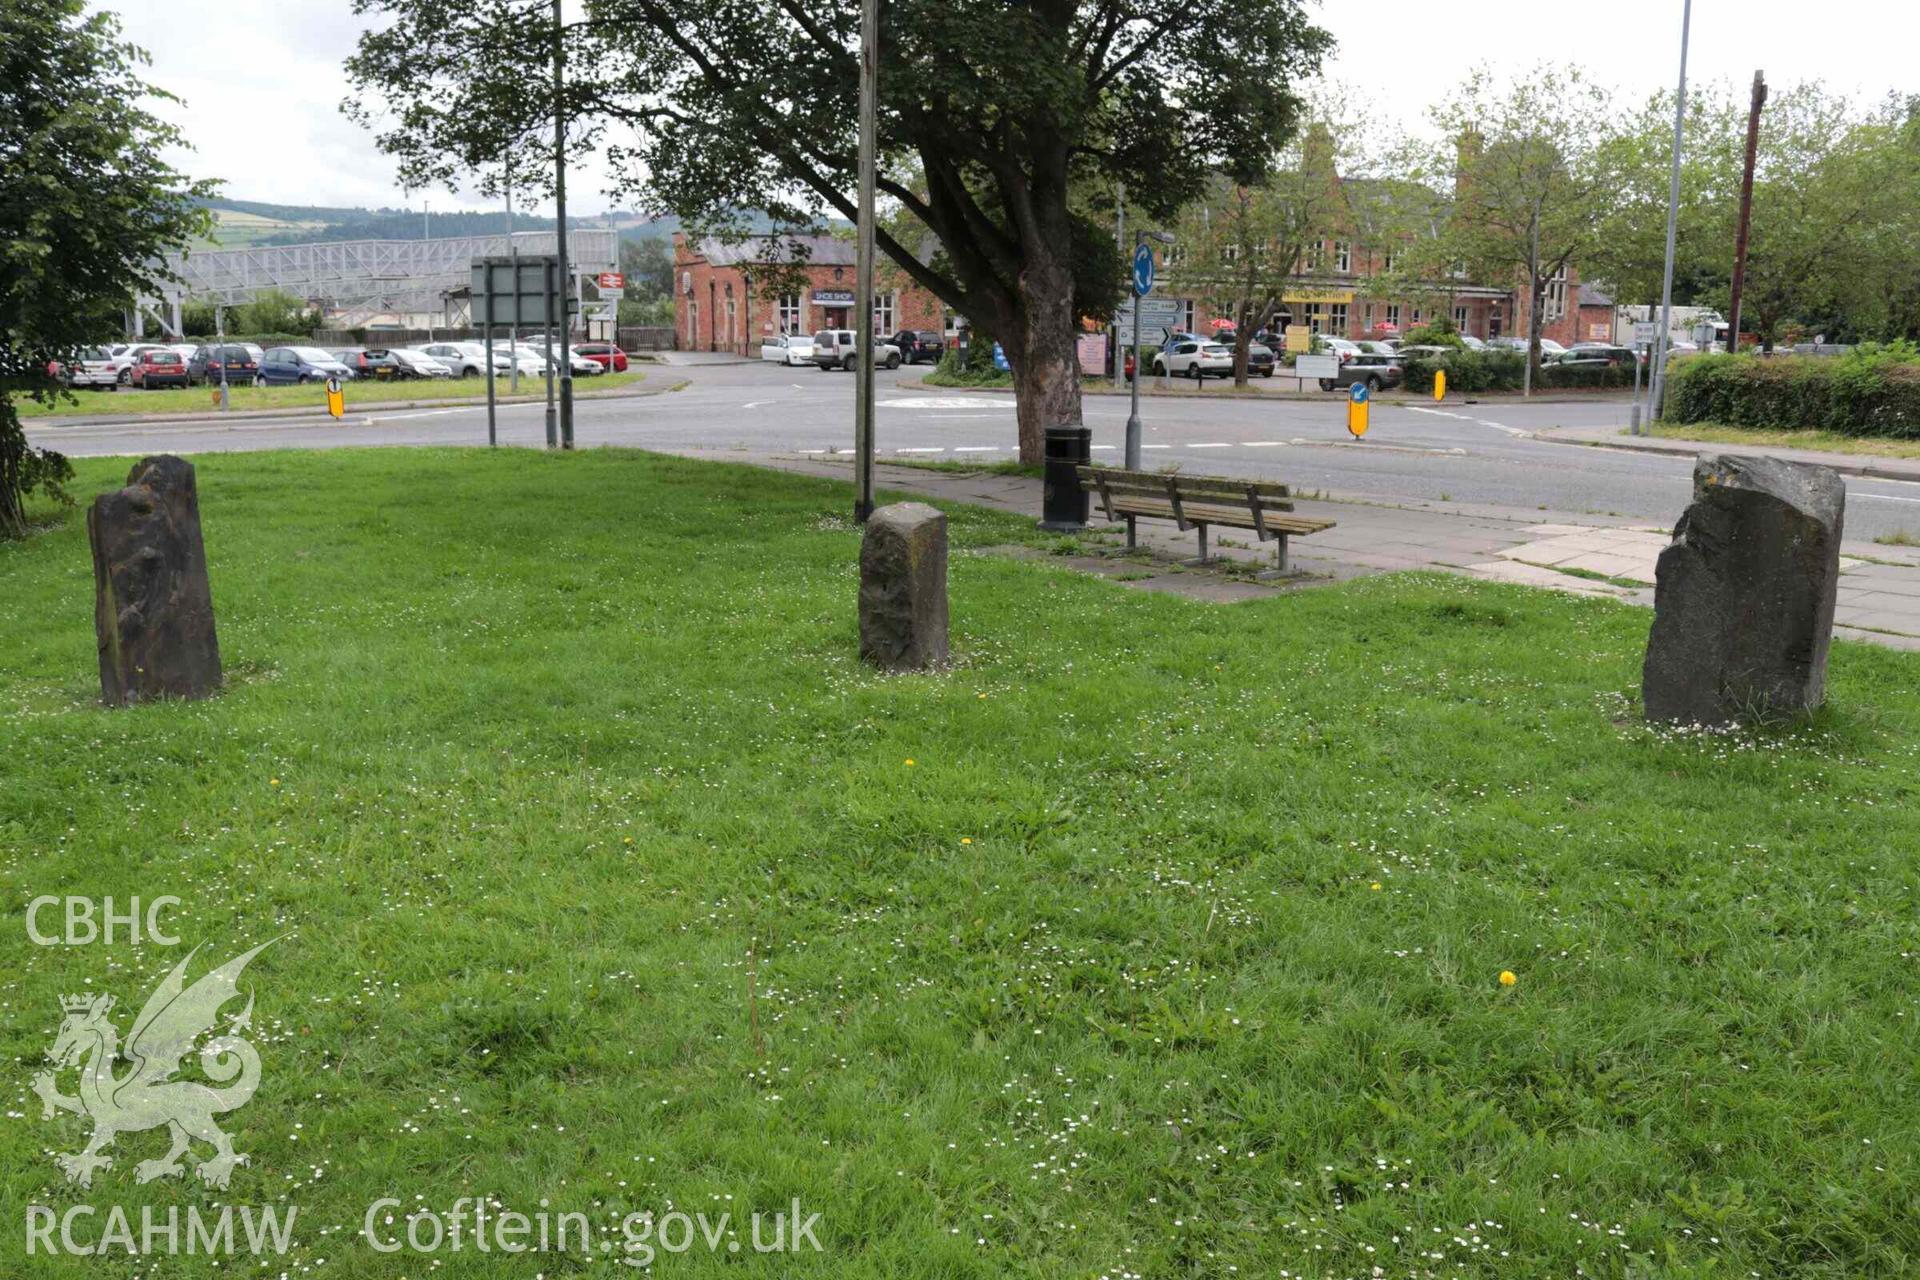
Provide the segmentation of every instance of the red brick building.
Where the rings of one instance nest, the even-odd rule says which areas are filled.
[[[675,329],[679,350],[721,351],[754,357],[763,339],[783,333],[810,333],[827,328],[854,328],[856,261],[854,243],[831,236],[796,235],[755,237],[735,244],[709,238],[693,241],[678,232],[673,237],[675,256]],[[909,328],[952,332],[949,312],[933,294],[908,280],[883,260],[876,274],[875,322],[877,331],[885,335]],[[767,283],[777,274],[784,277],[778,290]]]

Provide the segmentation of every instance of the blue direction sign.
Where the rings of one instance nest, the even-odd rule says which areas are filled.
[[[1366,403],[1370,398],[1370,393],[1368,385],[1362,382],[1354,382],[1350,388],[1350,398],[1355,404]]]
[[[1134,292],[1137,296],[1144,297],[1152,291],[1155,277],[1155,263],[1151,247],[1145,243],[1137,245],[1133,259],[1133,284]]]

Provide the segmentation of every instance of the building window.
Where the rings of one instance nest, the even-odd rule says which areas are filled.
[[[1193,300],[1188,299],[1181,302],[1181,329],[1186,332],[1193,332],[1195,325],[1195,304]]]
[[[1352,247],[1349,241],[1341,240],[1334,242],[1334,269],[1340,273],[1349,273],[1352,268]]]
[[[1347,303],[1333,304],[1329,307],[1328,332],[1335,336],[1345,336],[1348,331],[1348,315],[1349,309]]]
[[[894,290],[882,293],[875,292],[873,319],[876,334],[889,335],[895,332],[895,320],[897,305],[897,294]]]
[[[1544,317],[1548,323],[1562,318],[1566,315],[1567,285],[1566,273],[1564,268],[1546,282],[1545,296]]]
[[[1240,254],[1240,246],[1236,244],[1226,244],[1221,247],[1220,254],[1222,262],[1231,264],[1238,261]]]
[[[1162,266],[1169,268],[1175,267],[1181,263],[1184,257],[1183,247],[1178,244],[1172,244],[1164,247],[1162,254]]]
[[[1316,303],[1312,303],[1305,306],[1305,322],[1310,331],[1317,335],[1325,332],[1325,315],[1323,305]]]
[[[804,314],[802,296],[796,293],[781,294],[778,303],[778,322],[782,334],[796,334],[802,332],[804,327]]]
[[[1410,317],[1410,323],[1414,325],[1418,325],[1422,323],[1422,313],[1421,309],[1416,307],[1412,309]]]
[[[1468,308],[1464,306],[1456,306],[1453,310],[1453,319],[1457,330],[1462,333],[1467,332],[1468,322]]]
[[[956,339],[959,332],[964,325],[964,321],[958,312],[950,308],[944,308],[944,317],[943,326],[945,335],[949,340],[949,345],[952,345],[952,340]]]
[[[1385,309],[1386,315],[1386,323],[1397,328],[1400,324],[1401,304],[1388,304]]]
[[[1391,273],[1396,269],[1397,255],[1390,249],[1381,256],[1381,270],[1386,273]]]

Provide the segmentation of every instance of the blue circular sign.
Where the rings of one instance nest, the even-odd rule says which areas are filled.
[[[1350,385],[1350,398],[1353,403],[1364,404],[1370,400],[1370,390],[1366,383],[1356,382]]]
[[[1137,245],[1133,259],[1133,284],[1135,295],[1143,297],[1150,293],[1154,285],[1155,273],[1155,263],[1151,247],[1145,243]]]

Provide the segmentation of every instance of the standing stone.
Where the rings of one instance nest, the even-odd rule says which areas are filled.
[[[198,506],[194,467],[176,456],[164,455],[142,459],[130,472],[126,488],[97,496],[87,516],[96,588],[96,628],[103,700],[110,705],[126,705],[159,697],[204,698],[218,690],[222,676]]]
[[[1835,608],[1846,487],[1834,470],[1759,457],[1702,455],[1695,464],[1693,501],[1674,529],[1674,540],[1658,558],[1655,616],[1643,667],[1643,703],[1648,720],[1721,726],[1753,715],[1806,713],[1821,705]]]
[[[909,502],[882,507],[868,516],[861,550],[859,604],[861,657],[888,671],[924,670],[942,665],[948,657],[947,520],[943,512],[929,505]]]

